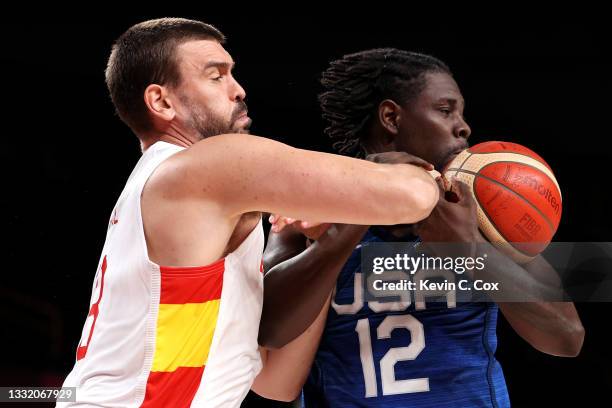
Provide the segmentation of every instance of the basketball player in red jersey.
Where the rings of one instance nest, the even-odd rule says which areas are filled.
[[[106,73],[107,84],[118,115],[136,133],[144,150],[112,213],[93,288],[90,309],[77,350],[75,366],[63,385],[77,387],[77,401],[71,405],[92,406],[191,406],[224,407],[239,406],[262,366],[257,339],[263,296],[262,268],[263,238],[261,212],[283,213],[299,218],[357,224],[392,224],[417,222],[430,214],[439,196],[434,179],[421,168],[407,163],[420,163],[410,156],[400,153],[392,166],[333,155],[296,149],[269,139],[247,135],[251,120],[247,115],[245,92],[232,75],[233,59],[223,47],[224,37],[217,29],[201,22],[182,19],[160,19],[137,24],[120,36],[112,50]]]

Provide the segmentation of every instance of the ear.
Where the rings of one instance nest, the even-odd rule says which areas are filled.
[[[144,90],[144,101],[148,111],[154,121],[160,120],[166,122],[168,122],[175,118],[176,112],[172,102],[169,96],[170,96],[166,87],[155,84],[151,84]]]
[[[385,99],[379,104],[378,113],[378,119],[381,125],[386,130],[387,136],[388,134],[391,139],[395,139],[399,132],[400,119],[401,111],[401,107],[395,102],[389,99]],[[387,143],[391,143],[391,140],[388,140]]]

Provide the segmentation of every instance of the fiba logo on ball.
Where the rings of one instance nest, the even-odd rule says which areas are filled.
[[[444,173],[446,177],[456,176],[460,180],[468,184],[476,201],[479,225],[480,229],[488,240],[519,263],[527,262],[544,250],[556,232],[560,221],[562,210],[562,197],[559,185],[550,166],[535,152],[519,144],[507,142],[493,141],[475,145],[457,155],[445,168]]]

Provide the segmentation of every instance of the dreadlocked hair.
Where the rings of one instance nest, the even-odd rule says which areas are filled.
[[[391,48],[382,48],[363,51],[345,56],[332,62],[329,67],[322,75],[321,82],[325,91],[318,96],[323,113],[323,118],[329,123],[324,132],[331,138],[333,147],[338,153],[349,156],[365,158],[365,151],[361,138],[366,127],[381,102],[385,99],[390,99],[399,104],[404,104],[420,94],[426,84],[425,74],[435,72],[451,73],[447,65],[432,56]]]

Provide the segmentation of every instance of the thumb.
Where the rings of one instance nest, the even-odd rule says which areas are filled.
[[[460,180],[456,177],[453,177],[451,181],[451,189],[458,197],[458,202],[463,203],[461,204],[471,205],[473,201],[472,191],[468,184]]]

